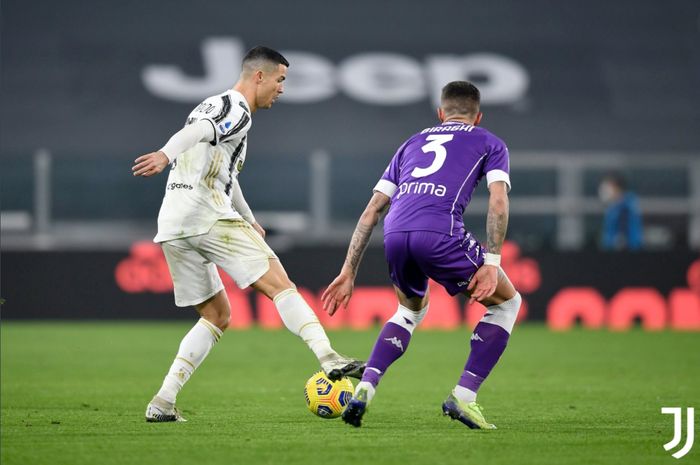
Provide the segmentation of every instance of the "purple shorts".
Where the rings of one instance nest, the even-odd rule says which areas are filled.
[[[388,263],[392,282],[408,297],[424,297],[428,286],[428,278],[432,279],[440,284],[453,296],[464,291],[478,268],[483,265],[483,249],[479,242],[468,232],[464,235],[454,236],[428,231],[413,231],[411,232],[393,232],[385,235],[384,240],[386,259]]]

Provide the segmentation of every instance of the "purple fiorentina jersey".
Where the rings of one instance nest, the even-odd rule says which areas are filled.
[[[497,181],[505,181],[510,189],[508,149],[503,141],[485,129],[460,122],[446,122],[440,125],[425,129],[407,140],[397,151],[384,174],[374,189],[391,197],[391,207],[384,221],[384,233],[404,231],[434,231],[452,236],[464,234],[463,213],[479,181],[485,176],[488,184]]]

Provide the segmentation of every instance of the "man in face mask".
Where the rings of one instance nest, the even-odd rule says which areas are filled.
[[[617,173],[608,173],[601,181],[599,188],[599,197],[606,205],[603,228],[602,246],[606,250],[637,250],[641,248],[642,242],[642,225],[641,216],[636,195],[627,189],[625,179]]]

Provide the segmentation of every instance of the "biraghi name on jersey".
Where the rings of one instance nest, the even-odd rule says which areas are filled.
[[[458,131],[465,132],[471,132],[474,130],[474,126],[470,124],[458,124],[456,125],[448,125],[438,126],[427,128],[421,131],[420,135],[421,134],[440,132],[454,132]]]

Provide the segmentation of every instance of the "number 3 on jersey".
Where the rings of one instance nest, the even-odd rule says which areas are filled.
[[[427,154],[429,152],[434,152],[435,157],[431,165],[425,168],[414,168],[411,174],[412,177],[417,178],[421,178],[432,174],[438,171],[443,165],[446,159],[447,152],[444,144],[452,140],[455,135],[451,134],[449,135],[431,135],[426,138],[426,140],[431,141],[422,147],[422,151]]]

